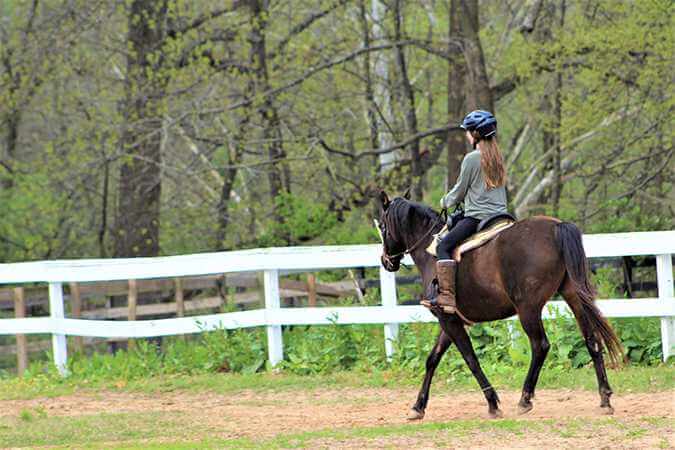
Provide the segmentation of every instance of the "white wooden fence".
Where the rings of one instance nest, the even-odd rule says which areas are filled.
[[[0,284],[10,284],[44,282],[49,283],[50,317],[10,319],[0,319],[0,335],[43,333],[52,333],[54,362],[62,373],[66,373],[67,354],[66,335],[108,338],[137,338],[197,333],[218,328],[228,329],[262,326],[267,328],[269,359],[274,366],[283,359],[282,325],[319,324],[384,324],[385,350],[389,358],[393,353],[392,342],[397,338],[398,324],[419,321],[430,322],[436,319],[422,306],[398,306],[395,275],[380,268],[382,306],[352,307],[280,308],[279,296],[279,273],[328,269],[380,266],[380,245],[275,248],[151,258],[66,260],[0,264]],[[171,319],[134,321],[103,321],[65,318],[62,283],[162,278],[241,272],[264,271],[265,309]],[[606,317],[660,317],[664,360],[675,353],[675,299],[671,256],[675,251],[675,231],[591,235],[583,236],[587,257],[612,257],[642,255],[656,255],[658,298],[600,300],[597,304]],[[562,314],[570,314],[564,302],[553,302],[554,307]],[[413,264],[407,256],[405,263]]]

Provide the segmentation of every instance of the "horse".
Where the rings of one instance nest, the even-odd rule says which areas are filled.
[[[550,347],[541,318],[543,307],[555,293],[560,293],[575,317],[594,365],[600,397],[600,411],[605,414],[613,414],[610,398],[612,394],[603,359],[603,346],[607,351],[612,363],[620,363],[623,354],[620,341],[594,303],[595,293],[588,276],[588,268],[580,231],[574,224],[545,216],[536,216],[519,221],[482,246],[463,254],[457,270],[456,290],[458,308],[468,320],[476,323],[499,320],[517,315],[531,345],[531,360],[518,405],[518,414],[530,412],[539,374]],[[435,276],[435,257],[425,251],[435,232],[439,232],[445,222],[441,215],[425,205],[410,201],[407,195],[390,200],[386,192],[381,191],[379,197],[380,220],[378,225],[383,245],[381,262],[386,271],[396,272],[405,254],[410,254],[421,275],[423,285],[428,291]],[[431,309],[440,323],[440,333],[426,361],[426,372],[417,399],[408,414],[408,420],[420,420],[424,417],[429,398],[429,391],[434,372],[446,350],[454,343],[480,386],[488,404],[488,413],[491,418],[503,417],[499,404],[499,397],[482,370],[463,322],[456,314],[446,314],[437,309]]]

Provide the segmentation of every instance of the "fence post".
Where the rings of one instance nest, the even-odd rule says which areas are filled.
[[[128,321],[135,321],[137,317],[137,302],[138,294],[137,281],[134,279],[130,279],[128,282]],[[135,348],[135,341],[132,339],[127,339],[127,349],[130,350]]]
[[[52,332],[52,337],[53,357],[56,367],[62,376],[67,376],[67,352],[66,335]],[[53,322],[57,321],[64,318],[64,311],[63,290],[61,282],[49,282],[49,295],[50,315]]]
[[[664,302],[674,301],[671,299],[675,296],[673,283],[672,264],[672,258],[670,254],[656,255],[658,298]],[[661,317],[661,333],[663,360],[666,362],[669,356],[675,354],[675,317]]]
[[[184,296],[182,284],[182,278],[174,278],[175,292],[176,314],[177,317],[184,317],[185,313]]]
[[[25,334],[17,334],[16,337],[17,372],[20,377],[28,367],[27,339]],[[26,312],[24,292],[23,287],[16,287],[13,292],[14,300],[15,318],[26,318]]]
[[[386,271],[383,267],[380,267],[380,283],[383,308],[395,308],[397,305],[396,282],[395,273]],[[387,360],[391,361],[394,353],[394,341],[396,341],[398,337],[399,325],[396,323],[384,324],[385,349]]]
[[[264,270],[264,289],[266,316],[273,315],[280,307],[279,278],[278,270]],[[267,326],[267,333],[269,361],[272,367],[276,366],[283,358],[283,350],[282,329],[278,324],[273,326]]]
[[[316,283],[316,275],[313,273],[307,273],[307,280],[308,302],[308,306],[315,307],[317,302]]]
[[[80,319],[82,311],[82,302],[78,283],[69,283],[71,304],[71,313],[73,318]],[[74,336],[74,343],[75,351],[82,353],[84,353],[84,341],[82,336]]]

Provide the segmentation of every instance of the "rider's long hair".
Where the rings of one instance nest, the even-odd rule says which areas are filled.
[[[481,167],[485,183],[489,189],[504,186],[506,182],[506,172],[503,157],[499,145],[495,136],[491,136],[481,139],[479,143],[481,155]]]

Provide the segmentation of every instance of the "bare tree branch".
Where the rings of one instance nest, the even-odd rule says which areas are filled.
[[[540,13],[543,0],[530,0],[528,6],[529,8],[523,21],[520,27],[520,32],[524,34],[526,33],[530,33],[535,30],[536,22]]]
[[[174,38],[191,30],[199,27],[205,23],[211,20],[232,12],[238,8],[242,3],[238,1],[234,1],[230,7],[217,10],[211,11],[195,19],[191,22],[181,27],[169,29],[167,32],[168,37]]]
[[[457,126],[446,126],[420,132],[403,141],[383,149],[368,149],[355,154],[345,150],[341,150],[330,147],[323,139],[319,138],[318,142],[326,151],[356,160],[368,156],[380,155],[394,151],[405,147],[416,141],[429,136],[442,134],[446,134],[450,131],[458,130],[461,128]]]
[[[273,59],[281,53],[293,37],[301,33],[310,27],[313,23],[327,15],[334,10],[348,3],[351,0],[338,0],[325,9],[309,15],[301,22],[295,25],[284,38],[279,41],[275,50],[271,52],[268,56],[269,59]]]
[[[545,152],[532,164],[527,178],[520,188],[514,199],[514,205],[519,208],[538,198],[536,195],[527,194],[527,190],[531,184],[539,174],[540,169],[539,165],[548,160],[557,148],[555,146],[550,148]],[[605,118],[596,128],[585,133],[573,139],[561,147],[561,150],[566,150],[572,148],[576,145],[595,136],[608,126],[618,121],[633,115],[637,110],[633,109],[628,111],[622,110]],[[576,156],[576,152],[572,152],[560,165],[569,168],[569,163]],[[533,190],[540,194],[544,188],[548,186],[548,176],[546,176],[539,182],[545,184],[540,190],[536,185]]]
[[[501,81],[495,85],[490,86],[490,89],[495,102],[496,102],[510,93],[515,90],[518,85],[520,81],[519,77],[514,76],[509,78],[508,78]]]
[[[604,202],[602,204],[599,208],[587,215],[586,218],[590,218],[607,208],[611,203],[609,202],[630,196],[641,190],[646,185],[659,175],[669,164],[675,151],[671,147],[667,156],[659,167],[651,174],[645,177],[632,188],[624,192],[611,197]]]
[[[264,91],[255,97],[260,100],[265,100],[291,89],[299,85],[311,77],[322,71],[353,60],[362,55],[369,52],[374,52],[382,50],[391,49],[399,45],[408,45],[412,43],[409,39],[401,42],[392,42],[367,48],[361,48],[339,58],[311,67],[302,75],[282,86]],[[202,112],[205,113],[219,113],[227,111],[231,111],[239,108],[249,106],[254,102],[254,98],[247,98],[225,108],[210,109]]]

